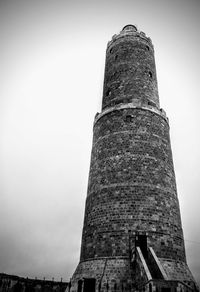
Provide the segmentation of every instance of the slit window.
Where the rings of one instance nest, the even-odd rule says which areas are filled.
[[[111,95],[111,91],[109,90],[106,91],[106,96],[110,96]]]
[[[151,79],[153,76],[152,72],[150,71],[149,70],[148,75]]]
[[[152,292],[152,284],[150,282],[149,287],[149,292]]]
[[[156,106],[156,104],[154,102],[150,101],[148,101],[148,105],[151,106]]]

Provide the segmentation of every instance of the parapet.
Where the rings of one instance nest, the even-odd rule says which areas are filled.
[[[126,36],[138,38],[142,39],[148,43],[152,49],[154,49],[153,46],[151,39],[149,37],[148,38],[144,32],[138,30],[137,26],[131,24],[127,24],[129,25],[124,26],[122,30],[121,30],[119,34],[115,34],[112,36],[112,40],[108,42],[107,47],[107,49],[117,40]]]

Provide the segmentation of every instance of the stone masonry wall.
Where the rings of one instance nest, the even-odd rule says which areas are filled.
[[[134,101],[142,102],[142,104],[152,104],[155,106],[159,107],[159,101],[157,85],[156,71],[153,46],[150,39],[143,34],[137,32],[129,34],[124,30],[116,37],[114,37],[108,46],[106,54],[106,61],[104,83],[104,87],[102,109],[118,104],[127,103]]]
[[[159,115],[147,110],[139,109],[130,109],[116,110],[104,116],[98,120],[94,127],[94,136],[91,161],[88,190],[88,195],[86,203],[84,224],[82,241],[81,260],[98,257],[115,256],[119,256],[128,257],[130,252],[129,245],[130,240],[136,231],[144,231],[148,233],[149,245],[153,247],[158,257],[185,260],[185,254],[178,201],[176,191],[176,187],[169,136],[169,127],[167,121]]]
[[[96,291],[113,291],[118,292],[125,291],[130,292],[132,288],[132,283],[133,275],[131,275],[130,265],[130,261],[128,259],[116,258],[104,258],[100,259],[94,259],[82,262],[78,266],[76,270],[72,279],[72,287],[70,291],[71,292],[77,291],[77,284],[79,279],[90,278],[96,278]]]
[[[169,279],[191,281],[191,275],[186,263],[184,242],[176,186],[170,141],[168,120],[164,111],[160,109],[153,46],[151,41],[143,32],[139,32],[135,26],[129,24],[118,34],[113,36],[107,47],[102,108],[102,112],[95,116],[92,151],[84,220],[81,249],[80,261],[72,279],[72,291],[77,291],[78,284],[84,282],[84,278],[96,282],[95,291],[136,291],[137,281],[137,274],[135,268],[135,248],[136,242],[144,246],[152,247],[156,255],[160,260]],[[174,266],[174,277],[171,270]],[[141,238],[146,239],[143,243]]]

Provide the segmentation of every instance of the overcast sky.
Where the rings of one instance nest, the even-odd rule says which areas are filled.
[[[199,93],[200,73],[199,67],[200,27],[200,2],[196,0],[173,0],[169,1],[155,0],[140,1],[128,0],[75,1],[27,0],[0,0],[0,36],[1,40],[0,57],[0,191],[0,272],[30,277],[63,279],[69,281],[79,261],[80,247],[92,141],[92,127],[95,114],[100,111],[101,105],[106,46],[113,34],[118,33],[127,23],[135,24],[151,38],[154,44],[160,100],[161,107],[168,113],[171,131],[171,139],[188,263],[193,274],[200,283],[200,156],[200,97]]]

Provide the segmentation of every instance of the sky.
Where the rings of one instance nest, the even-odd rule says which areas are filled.
[[[67,0],[0,0],[0,36],[1,40],[0,57],[0,235],[0,272],[24,276],[59,280],[61,276],[66,282],[70,279],[79,261],[82,229],[92,143],[92,129],[95,114],[101,110],[106,43],[127,24],[134,24],[151,38],[154,45],[160,101],[161,106],[166,112],[169,119],[171,140],[188,265],[200,285],[200,214],[199,210],[200,200],[200,133],[199,129],[200,121],[199,109],[200,105],[199,90],[200,2],[196,0],[143,0],[139,1],[131,0],[71,1]]]

